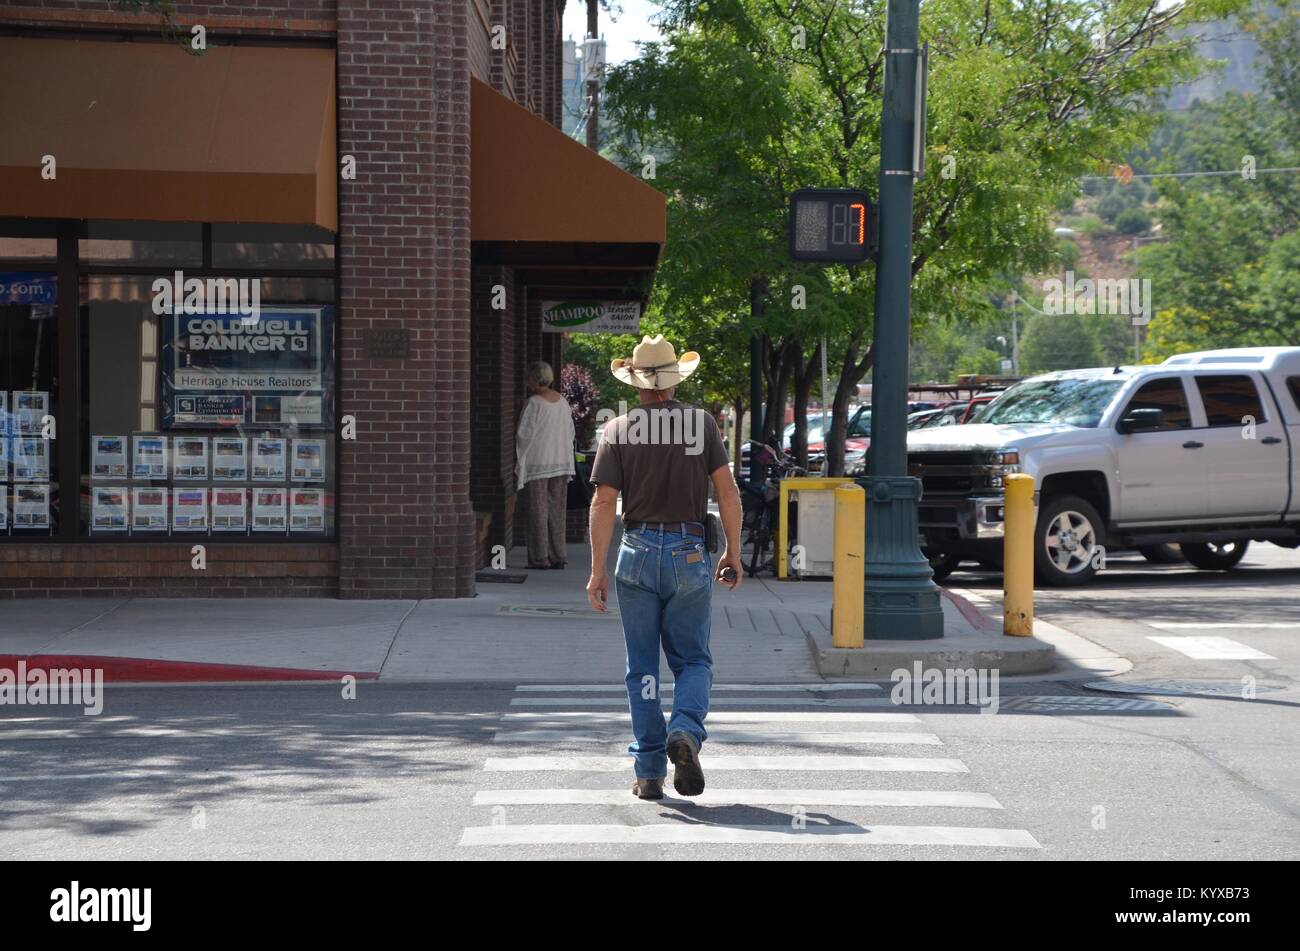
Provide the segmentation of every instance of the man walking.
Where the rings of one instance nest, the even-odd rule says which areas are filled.
[[[590,480],[598,486],[589,512],[593,570],[586,589],[592,609],[605,612],[609,585],[606,563],[618,496],[622,492],[624,533],[614,569],[627,654],[626,678],[634,738],[628,750],[634,755],[634,794],[643,799],[662,799],[668,759],[674,763],[674,787],[681,796],[698,796],[706,786],[698,752],[707,736],[704,725],[712,682],[712,660],[709,648],[712,584],[716,579],[735,591],[742,578],[740,548],[741,504],[717,423],[710,414],[675,401],[675,386],[698,369],[700,356],[691,350],[678,359],[672,344],[660,336],[642,338],[630,358],[611,362],[614,377],[639,389],[640,405],[605,425]],[[717,498],[726,544],[714,570],[706,541],[710,483]],[[660,702],[660,646],[674,676],[672,715],[666,727]]]

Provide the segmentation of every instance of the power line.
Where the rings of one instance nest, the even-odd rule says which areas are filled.
[[[1182,178],[1236,176],[1242,176],[1242,169],[1227,170],[1199,171],[1188,172],[1132,174],[1131,179]],[[1256,169],[1253,174],[1257,175],[1268,174],[1280,174],[1300,172],[1300,166],[1295,167],[1285,167]],[[1106,181],[1115,180],[1113,176],[1081,176],[1080,181]]]

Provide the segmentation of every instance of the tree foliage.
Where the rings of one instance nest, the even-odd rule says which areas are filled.
[[[669,239],[653,302],[666,325],[734,327],[737,343],[756,333],[765,341],[769,408],[784,407],[786,388],[808,378],[816,343],[826,335],[836,384],[836,422],[829,445],[833,472],[850,391],[870,367],[874,268],[799,265],[787,259],[785,222],[788,193],[804,185],[876,188],[884,61],[885,3],[875,0],[662,0],[662,38],[613,71],[607,89],[607,107],[625,136],[619,156],[632,169],[655,157],[656,184],[669,198]],[[928,0],[921,18],[922,38],[932,47],[926,174],[916,188],[912,301],[915,321],[975,321],[995,315],[987,289],[1002,274],[1041,272],[1053,260],[1052,216],[1076,190],[1079,175],[1114,163],[1141,139],[1158,90],[1196,75],[1195,36],[1178,32],[1183,26],[1239,9],[1244,0],[1195,0],[1171,5],[1135,0]],[[772,289],[760,321],[749,314],[749,287],[759,277]],[[717,392],[744,392],[743,377],[712,383]],[[726,360],[718,371],[742,373],[745,361]],[[800,286],[807,306],[797,307]]]

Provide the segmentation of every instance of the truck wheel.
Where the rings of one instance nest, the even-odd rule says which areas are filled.
[[[1235,567],[1243,558],[1250,544],[1249,540],[1220,543],[1183,543],[1182,550],[1188,562],[1198,569],[1226,571]]]
[[[932,572],[934,581],[939,582],[947,578],[960,564],[961,557],[950,553],[936,553],[927,555]]]
[[[1056,587],[1082,586],[1091,582],[1098,571],[1097,556],[1103,545],[1103,523],[1095,508],[1084,499],[1073,496],[1062,496],[1046,500],[1038,515],[1034,533],[1036,574],[1043,583]]]
[[[1187,560],[1177,544],[1159,544],[1161,545],[1140,546],[1137,551],[1149,562],[1155,564],[1178,564]]]

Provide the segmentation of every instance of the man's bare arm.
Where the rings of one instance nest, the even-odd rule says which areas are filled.
[[[618,489],[604,485],[598,485],[591,503],[589,518],[589,531],[592,560],[591,574],[587,587],[589,602],[593,610],[605,612],[608,595],[608,579],[606,569],[606,561],[615,523]]]
[[[724,464],[713,472],[711,478],[725,535],[725,548],[716,565],[716,577],[721,581],[723,570],[729,566],[736,572],[734,582],[725,582],[731,590],[735,590],[739,585],[743,575],[740,538],[742,522],[742,508],[739,492],[730,468]]]

